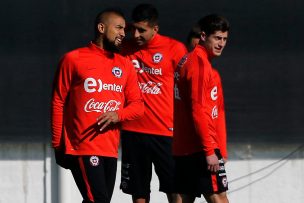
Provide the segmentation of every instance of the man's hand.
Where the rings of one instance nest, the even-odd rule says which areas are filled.
[[[212,172],[217,172],[219,169],[219,161],[216,155],[214,154],[211,155],[206,157],[207,164],[208,166],[208,170],[210,170]]]
[[[119,122],[119,118],[117,112],[109,111],[110,112],[106,112],[101,115],[97,118],[98,124],[100,127],[101,125],[100,131],[103,131],[106,127],[112,123],[114,124],[118,122]]]

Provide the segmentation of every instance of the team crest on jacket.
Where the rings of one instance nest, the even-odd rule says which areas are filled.
[[[163,57],[161,53],[157,53],[153,55],[153,62],[155,63],[159,63],[162,59]]]
[[[99,164],[99,158],[96,156],[91,156],[90,159],[90,164],[93,166],[98,166]]]
[[[113,67],[112,72],[115,77],[120,78],[121,78],[122,74],[122,72],[121,68],[117,67]]]

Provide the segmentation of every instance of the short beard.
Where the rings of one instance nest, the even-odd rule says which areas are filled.
[[[106,38],[104,38],[103,41],[103,45],[105,50],[115,53],[118,53],[120,51],[120,47],[116,46],[113,42],[111,42]]]

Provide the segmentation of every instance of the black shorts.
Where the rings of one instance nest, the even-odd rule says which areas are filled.
[[[175,175],[176,187],[178,193],[192,196],[199,197],[203,194],[211,194],[224,192],[228,190],[228,185],[224,162],[221,155],[219,150],[217,148],[215,151],[220,163],[220,170],[216,173],[210,172],[207,168],[206,156],[205,156],[204,152],[200,152],[185,156],[175,156],[176,171]]]
[[[73,165],[73,164],[75,161],[75,157],[71,155],[67,154],[65,154],[64,150],[60,149],[61,150],[54,150],[55,158],[57,164],[62,167],[66,169],[70,169]]]
[[[120,187],[124,193],[130,194],[136,198],[147,198],[150,194],[150,184],[152,176],[152,162],[154,165],[155,171],[159,179],[160,191],[167,193],[174,193],[174,160],[172,154],[172,137],[152,135],[126,131],[123,131],[121,136],[122,156],[121,181]]]
[[[106,203],[110,203],[115,183],[117,167],[117,158],[98,156],[70,156],[70,169],[71,171],[77,186],[83,198],[83,202]]]

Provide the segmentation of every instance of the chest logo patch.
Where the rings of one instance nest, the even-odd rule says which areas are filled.
[[[153,55],[153,61],[154,63],[158,63],[162,60],[163,56],[161,53],[157,53]]]
[[[117,67],[113,67],[112,72],[115,77],[120,78],[122,77],[122,72],[121,68]]]

